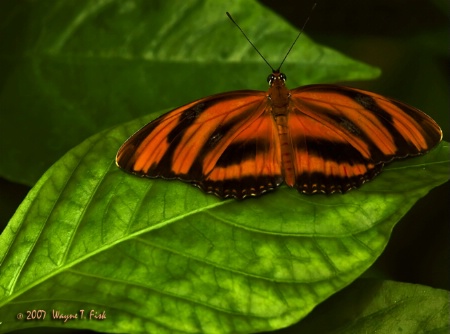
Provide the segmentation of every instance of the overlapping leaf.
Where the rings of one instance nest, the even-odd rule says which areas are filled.
[[[448,299],[449,295],[448,291],[421,285],[396,282],[366,279],[361,279],[337,294],[313,311],[307,319],[296,326],[295,330],[306,334],[327,333],[332,334],[387,333],[448,333],[450,328],[448,316],[450,311]]]

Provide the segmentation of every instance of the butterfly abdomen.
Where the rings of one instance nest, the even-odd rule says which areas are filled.
[[[293,187],[295,183],[295,168],[293,158],[293,150],[291,138],[289,133],[289,129],[287,120],[287,116],[283,115],[275,118],[277,125],[278,133],[280,142],[281,158],[284,181],[288,186]]]

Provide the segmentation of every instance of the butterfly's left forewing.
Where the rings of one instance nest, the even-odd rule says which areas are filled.
[[[275,124],[267,106],[266,93],[256,91],[238,91],[207,97],[171,111],[145,126],[135,134],[122,146],[117,155],[116,160],[118,166],[134,174],[151,178],[158,177],[183,180],[191,183],[206,191],[225,198],[229,197],[242,198],[261,194],[277,187],[282,181],[279,141]]]

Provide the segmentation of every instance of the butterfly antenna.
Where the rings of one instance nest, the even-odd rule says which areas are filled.
[[[247,40],[252,46],[260,56],[266,63],[271,69],[273,72],[274,70],[273,68],[260,52],[247,36],[241,28],[235,21],[231,16],[229,12],[226,12],[226,13],[230,20],[234,23],[244,36]]]
[[[292,44],[285,56],[278,68],[277,71],[281,71],[280,70],[284,62],[291,51],[293,47],[296,43],[301,34],[303,33],[304,29],[310,18],[311,14],[315,8],[317,4],[318,3],[314,3],[307,18],[304,23],[299,33]]]

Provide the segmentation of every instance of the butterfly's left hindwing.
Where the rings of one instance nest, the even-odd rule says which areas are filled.
[[[277,187],[282,181],[281,165],[277,131],[270,113],[267,108],[267,100],[264,92],[252,91],[241,91],[221,94],[202,99],[171,111],[143,127],[122,146],[117,155],[116,160],[118,166],[134,174],[153,178],[158,177],[169,179],[177,178],[191,183],[206,191],[225,198],[229,197],[242,198],[261,194]]]

